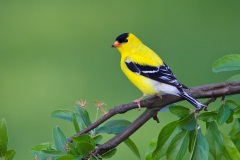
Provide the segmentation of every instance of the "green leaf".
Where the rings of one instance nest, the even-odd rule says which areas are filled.
[[[96,134],[100,133],[115,134],[119,133],[131,124],[132,123],[126,120],[112,120],[110,121],[109,121],[103,125],[103,126],[96,129]]]
[[[227,109],[228,107],[230,111],[230,115],[229,115],[227,120],[226,121],[227,124],[232,123],[233,119],[233,115],[235,111],[235,110],[237,107],[238,106],[237,103],[231,100],[227,100],[224,105]]]
[[[238,54],[231,54],[233,55],[228,55],[220,58],[214,62],[212,68],[213,72],[218,73],[218,72],[227,71],[237,70],[240,69],[240,55]]]
[[[226,106],[231,109],[236,109],[238,105],[237,104],[235,101],[231,100],[227,100],[225,103]]]
[[[232,128],[229,134],[231,136],[232,136],[238,132],[239,130],[240,132],[240,123],[238,119],[235,119],[233,122]]]
[[[41,152],[46,154],[53,155],[57,156],[65,154],[65,153],[62,152],[58,150],[52,149],[54,150],[42,150]]]
[[[82,130],[86,128],[87,127],[85,123],[82,118],[82,116],[78,113],[74,113],[73,116],[73,124],[76,131],[79,130],[81,131]]]
[[[195,115],[195,113],[192,113],[190,114],[180,118],[179,120],[179,124],[181,128],[186,130],[191,131],[195,129],[197,125]]]
[[[95,134],[100,134],[100,133],[115,134],[119,133],[119,131],[117,131],[117,133],[112,132],[111,129],[103,126],[95,129]],[[121,131],[120,132],[121,132]]]
[[[9,150],[4,152],[0,155],[4,155],[2,156],[0,156],[1,157],[0,160],[2,158],[4,160],[12,160],[14,157],[16,153],[16,151],[14,150]]]
[[[130,149],[137,157],[139,159],[141,159],[141,157],[138,149],[134,142],[129,138],[128,137],[125,141],[124,139],[124,142]]]
[[[73,138],[72,136],[74,144],[76,144],[80,142],[86,142],[94,146],[96,145],[96,144],[93,138],[91,138],[88,134],[84,134],[76,137],[74,136]]]
[[[37,145],[32,148],[30,149],[34,151],[48,150],[52,150],[51,145],[50,143],[42,143],[38,145]]]
[[[66,149],[67,147],[67,153],[73,155],[79,155],[78,149],[72,144],[74,143],[68,142]]]
[[[82,158],[86,158],[90,152],[94,150],[95,146],[94,146],[91,144],[87,142],[81,141],[82,142],[78,142],[76,145],[79,153],[79,156]]]
[[[100,156],[103,158],[106,159],[112,158],[110,157],[114,156],[117,151],[117,149],[115,148],[107,152]]]
[[[204,112],[199,115],[198,118],[199,119],[205,122],[210,122],[215,121],[217,117],[217,113],[213,111],[211,112]]]
[[[100,135],[96,135],[98,136],[93,137],[94,140],[97,145],[100,141],[101,141],[103,137]]]
[[[212,121],[214,122],[207,123],[207,127],[206,138],[208,142],[209,146],[209,150],[212,155],[216,160],[221,159],[223,151],[223,138],[219,130],[218,131],[218,127],[216,123],[216,122]]]
[[[63,110],[56,110],[51,113],[51,117],[53,118],[57,118],[69,121],[72,121],[72,117],[73,113],[76,113],[74,111],[65,109]]]
[[[6,122],[4,118],[0,119],[0,154],[6,151],[7,151],[8,137],[7,131],[7,127]]]
[[[221,125],[226,122],[227,118],[228,119],[230,115],[230,109],[225,105],[221,105],[221,107],[219,109],[217,116],[217,121],[218,125]]]
[[[238,75],[235,75],[231,77],[228,79],[226,80],[229,82],[239,82],[240,80],[240,74],[236,74]]]
[[[206,160],[208,159],[208,155],[209,149],[208,143],[206,139],[202,133],[200,129],[197,132],[197,136],[196,141],[194,145],[194,148],[191,156],[191,160],[198,160],[203,159],[201,160]]]
[[[169,109],[171,113],[178,116],[179,117],[181,117],[190,113],[190,109],[187,108],[182,106],[170,106]]]
[[[181,131],[181,128],[177,125],[179,125],[178,121],[173,121],[175,122],[172,122],[163,127],[161,131],[158,136],[158,140],[156,149],[155,150],[152,155],[154,159],[157,159],[163,157],[165,154],[166,156],[167,149],[172,139],[175,135]]]
[[[232,141],[240,152],[240,131],[236,133],[231,139]]]
[[[240,118],[240,109],[239,109],[234,113],[233,117],[236,118]]]
[[[229,137],[222,133],[223,138],[224,142],[224,150],[223,155],[226,159],[233,160],[239,160],[240,158],[240,154],[233,142],[229,139]]]
[[[75,159],[79,157],[75,155],[71,155],[67,154],[69,155],[64,155],[56,159],[57,160],[77,160]]]
[[[78,114],[74,113],[72,116],[72,120],[76,133],[80,132],[80,130],[79,123],[78,123],[76,115]]]
[[[57,126],[53,128],[53,137],[54,145],[56,148],[56,149],[61,151],[65,153],[66,153],[66,149],[67,139],[65,135],[62,131],[59,126]]]
[[[182,160],[184,156],[186,153],[188,147],[189,139],[189,132],[185,130],[182,130],[182,132],[178,133],[172,140],[168,148],[167,153],[167,159],[170,160]]]
[[[189,152],[192,153],[195,146],[195,145],[197,138],[197,134],[198,130],[193,130],[189,132],[189,138],[190,136],[189,143]]]
[[[64,154],[63,152],[56,150],[43,150],[41,151],[34,151],[33,154],[38,158],[41,160],[50,159],[55,159],[60,156]]]
[[[149,146],[145,154],[145,160],[157,160],[161,158],[156,158],[154,159],[152,155],[152,154],[156,148],[157,144],[157,137],[156,137],[151,140],[153,141],[151,141]]]
[[[234,118],[233,119],[234,111],[233,109],[230,109],[230,114],[227,120],[226,121],[227,124],[233,123],[232,122]]]
[[[92,124],[91,120],[90,119],[89,115],[86,109],[82,107],[78,106],[76,106],[76,108],[79,112],[82,119],[86,127],[87,126],[88,126]]]

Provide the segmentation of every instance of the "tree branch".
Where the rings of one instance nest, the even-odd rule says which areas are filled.
[[[153,117],[153,118],[157,119],[156,116],[159,110],[170,104],[178,102],[184,100],[180,97],[174,96],[175,95],[163,94],[161,100],[158,96],[153,96],[142,101],[141,102],[141,108],[147,108],[135,121],[124,130],[120,133],[108,141],[104,144],[98,146],[93,152],[96,156],[101,155],[114,148],[126,139],[140,128],[144,124]],[[186,91],[192,96],[196,98],[211,98],[206,103],[207,105],[214,101],[218,97],[226,96],[229,95],[240,94],[240,82],[222,82],[224,83],[211,84],[195,87]],[[110,118],[117,114],[122,114],[130,110],[134,109],[138,107],[136,103],[131,103],[127,104],[123,104],[113,108],[106,114],[98,120],[74,136],[78,136],[88,132],[95,128]],[[71,142],[71,137],[70,140]]]
[[[111,149],[115,148],[118,145],[130,136],[136,131],[151,118],[155,115],[156,115],[157,110],[153,109],[146,109],[141,115],[122,132],[111,139],[106,143],[102,145],[98,145],[98,148],[92,153],[96,155],[100,155],[104,153],[105,153]]]

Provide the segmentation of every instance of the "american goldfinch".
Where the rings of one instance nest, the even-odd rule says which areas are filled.
[[[170,69],[162,60],[156,53],[142,43],[136,36],[131,33],[123,33],[117,37],[115,42],[111,46],[118,49],[121,54],[121,60],[120,62],[121,68],[124,73],[128,78],[139,90],[143,92],[143,96],[133,102],[137,102],[139,109],[141,109],[140,102],[146,95],[150,95],[162,93],[166,93],[182,97],[192,104],[198,111],[201,110],[204,105],[184,91],[184,89],[189,89],[181,83],[179,83],[175,76]]]

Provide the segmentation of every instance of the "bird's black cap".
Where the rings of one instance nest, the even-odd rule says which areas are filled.
[[[129,34],[130,33],[124,33],[120,35],[116,38],[116,41],[120,42],[118,43],[128,42],[127,38]]]

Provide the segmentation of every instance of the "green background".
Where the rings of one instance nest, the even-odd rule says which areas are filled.
[[[240,1],[234,0],[201,0],[193,1],[187,0],[179,1],[175,0],[143,1],[135,0],[129,1],[125,0],[119,1],[94,0],[90,1],[76,0],[40,1],[34,0],[10,1],[0,0],[0,117],[6,118],[9,132],[9,149],[16,149],[17,153],[14,159],[21,160],[35,159],[30,150],[34,145],[44,142],[52,142],[51,132],[53,126],[59,125],[68,136],[74,135],[74,130],[72,124],[56,119],[50,118],[50,113],[57,109],[72,109],[79,98],[89,101],[88,110],[93,120],[97,109],[93,105],[95,100],[104,100],[108,108],[124,103],[130,102],[134,99],[138,98],[142,95],[127,79],[121,71],[119,66],[120,54],[111,45],[119,34],[126,32],[131,32],[138,36],[144,43],[158,53],[169,66],[181,82],[190,87],[212,83],[223,82],[235,73],[229,72],[214,74],[211,69],[212,64],[217,58],[229,54],[240,54]],[[168,112],[159,113],[160,125],[151,120],[131,137],[139,147],[142,157],[145,152],[151,139],[156,136],[164,125],[176,118]],[[121,144],[116,155],[113,159],[137,159],[125,145]],[[132,121],[140,115],[144,109],[142,111],[134,110],[116,117]],[[193,109],[187,102],[181,102],[188,106]],[[220,105],[219,101],[213,105]]]

